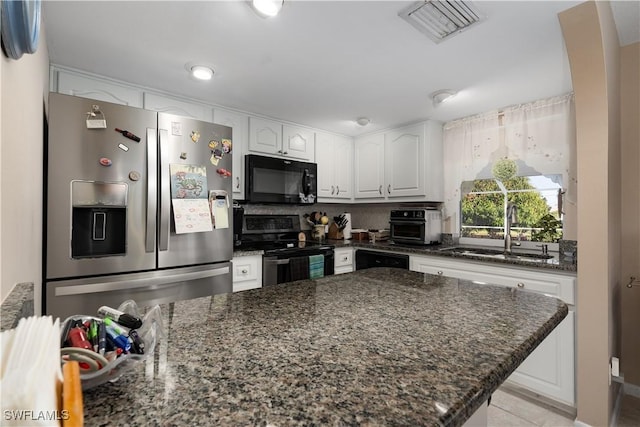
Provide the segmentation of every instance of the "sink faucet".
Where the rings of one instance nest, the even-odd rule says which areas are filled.
[[[509,203],[505,211],[505,218],[504,251],[505,254],[512,254],[512,245],[516,246],[520,246],[520,242],[512,242],[511,233],[511,228],[512,224],[518,222],[517,213],[517,207],[514,203]]]

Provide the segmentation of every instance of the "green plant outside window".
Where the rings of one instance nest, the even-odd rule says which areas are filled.
[[[559,202],[562,195],[561,175],[518,176],[502,181],[507,193],[505,195],[501,189],[496,179],[483,179],[462,182],[461,219],[461,237],[465,237],[485,239],[504,239],[504,208],[506,203],[514,203],[518,208],[518,222],[512,226],[512,237],[524,241],[549,242],[557,242],[562,236],[562,217],[558,209]]]

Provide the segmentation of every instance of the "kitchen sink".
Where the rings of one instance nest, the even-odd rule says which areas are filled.
[[[553,258],[554,255],[514,251],[510,254],[505,254],[503,250],[482,248],[458,246],[454,247],[443,248],[439,251],[445,252],[449,252],[462,255],[475,256],[499,259],[523,260],[532,261],[544,261]]]

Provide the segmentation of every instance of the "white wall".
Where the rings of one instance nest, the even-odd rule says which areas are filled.
[[[0,61],[1,98],[0,117],[0,299],[4,300],[15,285],[22,282],[33,282],[35,286],[34,292],[36,313],[40,313],[41,299],[42,255],[42,237],[43,139],[43,106],[48,94],[49,59],[44,31],[42,27],[37,53],[24,55],[18,60],[9,59],[3,55]]]

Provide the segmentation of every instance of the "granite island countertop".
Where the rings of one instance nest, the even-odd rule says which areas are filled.
[[[460,426],[486,400],[540,342],[558,325],[568,312],[567,306],[557,299],[519,289],[477,284],[467,281],[402,270],[382,268],[277,285],[259,289],[171,303],[161,306],[166,337],[159,341],[154,355],[117,381],[84,391],[86,426],[127,425],[197,426],[205,425],[241,426],[336,425],[395,425]]]

